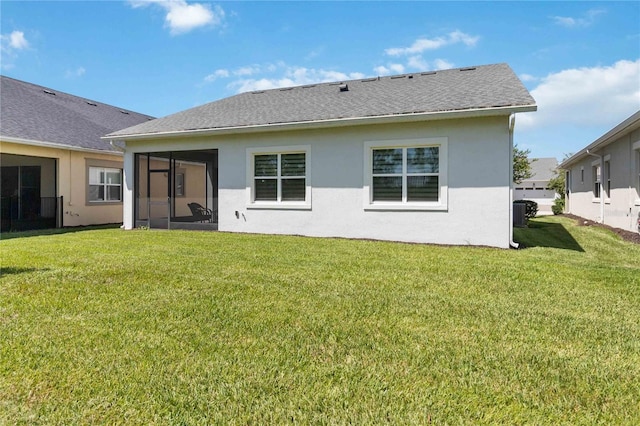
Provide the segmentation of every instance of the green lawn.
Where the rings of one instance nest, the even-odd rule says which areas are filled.
[[[102,229],[57,233],[4,235],[0,242],[2,269],[0,281],[0,424],[310,424],[426,424],[495,423],[518,424],[640,424],[640,248],[596,227],[579,227],[565,217],[535,219],[529,228],[516,230],[516,239],[530,248],[522,250],[432,246],[349,240],[197,232]]]

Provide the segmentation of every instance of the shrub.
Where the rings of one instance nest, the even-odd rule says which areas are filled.
[[[554,215],[558,215],[563,213],[564,211],[565,204],[565,200],[561,198],[554,199],[554,203],[552,207],[552,211]]]
[[[517,200],[513,202],[515,203],[513,204],[524,204],[526,205],[525,210],[525,216],[528,220],[536,216],[538,211],[538,205],[535,201],[529,200]]]

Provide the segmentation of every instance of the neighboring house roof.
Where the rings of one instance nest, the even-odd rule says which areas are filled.
[[[57,145],[73,148],[114,151],[110,144],[100,138],[110,132],[151,120],[153,117],[72,95],[52,89],[0,75],[0,139],[8,141]]]
[[[433,114],[480,110],[495,113],[497,109],[503,113],[536,110],[535,102],[525,87],[507,64],[496,64],[464,68],[327,83],[242,93],[146,123],[112,133],[108,137],[126,139],[132,137],[198,133],[211,131],[244,129],[268,126],[315,125],[322,123],[334,125],[339,121],[347,121],[351,123],[358,119],[389,118],[417,115],[421,117]]]
[[[548,181],[554,177],[558,166],[558,162],[556,158],[553,157],[549,158],[542,158],[530,159],[529,163],[531,167],[532,176],[524,181]]]
[[[568,167],[586,157],[591,153],[600,149],[615,141],[621,137],[640,127],[640,110],[639,110],[626,119],[586,147],[582,149],[561,163],[559,167],[566,170]]]

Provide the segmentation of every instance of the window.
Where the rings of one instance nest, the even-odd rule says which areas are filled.
[[[636,151],[636,170],[637,174],[636,178],[636,186],[637,196],[640,200],[640,149],[639,149],[637,150]]]
[[[580,174],[581,178],[581,183],[584,183],[584,167],[581,167],[581,176]]]
[[[606,158],[605,157],[604,168],[604,180],[605,188],[604,186],[605,193],[604,195],[606,199],[610,199],[609,198],[611,194],[610,192],[611,190],[611,183],[610,164],[610,160]]]
[[[259,207],[310,208],[309,161],[309,147],[288,147],[264,149],[248,149],[248,169],[250,173],[248,185],[250,189],[249,207]]]
[[[635,182],[634,183],[636,191],[636,196],[635,205],[640,205],[640,141],[638,141],[633,143],[632,148],[633,146],[635,161],[635,173],[634,178]]]
[[[90,202],[120,202],[122,199],[122,173],[121,169],[108,168],[102,167],[89,167],[89,196],[88,198]]]
[[[179,197],[183,197],[185,195],[184,186],[185,179],[185,174],[183,173],[176,173],[175,176],[175,196]]]
[[[597,165],[592,166],[593,174],[593,188],[594,198],[599,199],[601,194],[601,168],[599,164]]]
[[[372,209],[395,209],[399,208],[414,209],[446,209],[446,138],[433,138],[435,139],[394,141],[366,142],[365,147],[365,208]]]

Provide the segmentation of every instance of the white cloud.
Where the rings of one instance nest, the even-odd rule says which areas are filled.
[[[86,73],[86,69],[83,67],[78,67],[77,69],[73,70],[68,70],[65,75],[67,79],[68,78],[80,77],[82,76]]]
[[[208,4],[196,3],[189,4],[184,0],[130,0],[129,3],[133,8],[145,7],[151,4],[157,5],[166,11],[165,21],[165,25],[169,28],[172,35],[176,35],[188,32],[196,28],[207,26],[217,26],[221,24],[225,16],[225,12],[221,7],[216,5],[212,7]]]
[[[524,82],[537,81],[538,79],[538,78],[534,76],[529,74],[524,73],[519,75],[520,80],[521,80]]]
[[[606,12],[601,9],[591,9],[586,12],[583,17],[578,17],[576,18],[572,17],[552,16],[553,21],[557,24],[568,28],[587,27],[593,24],[597,16]]]
[[[228,70],[224,69],[219,69],[215,71],[214,72],[214,73],[207,75],[204,79],[205,82],[212,82],[218,79],[219,78],[225,78],[229,77],[230,74]]]
[[[25,49],[29,47],[29,44],[24,35],[23,31],[14,31],[8,36],[9,40],[9,46],[14,49],[19,50]]]
[[[609,125],[620,121],[640,109],[640,59],[635,61],[621,60],[610,66],[585,67],[565,70],[551,74],[541,80],[540,84],[530,92],[538,105],[538,112],[523,115],[518,118],[521,128],[528,129],[559,125],[590,126]]]
[[[422,53],[428,50],[435,50],[448,45],[462,43],[467,46],[471,47],[475,46],[480,37],[476,36],[472,36],[457,30],[443,36],[430,39],[421,38],[414,41],[412,45],[408,47],[398,47],[385,49],[385,53],[390,56],[414,55]]]
[[[234,75],[241,76],[247,76],[255,74],[261,72],[262,67],[261,67],[257,65],[253,65],[251,66],[247,66],[241,67],[237,69],[233,72]]]
[[[412,56],[408,58],[407,66],[411,68],[420,71],[425,71],[429,70],[429,64],[422,56],[418,55],[416,56]]]
[[[391,72],[391,70],[382,65],[380,66],[374,67],[374,72],[379,76],[385,76],[390,74]]]
[[[454,64],[450,62],[443,59],[436,59],[434,62],[434,68],[435,70],[439,70],[450,69],[454,67]]]
[[[14,67],[14,61],[17,57],[19,51],[30,49],[30,44],[25,37],[24,32],[15,30],[8,34],[0,34],[0,63],[2,69],[10,69]]]
[[[247,78],[239,78],[229,83],[228,87],[238,93],[258,90],[262,90],[311,84],[364,78],[365,74],[357,72],[345,73],[337,71],[285,65],[287,64],[280,62],[263,65],[253,65],[249,67],[242,67],[233,72],[233,76],[244,77],[257,74],[270,74],[277,73],[281,75],[273,77]]]

